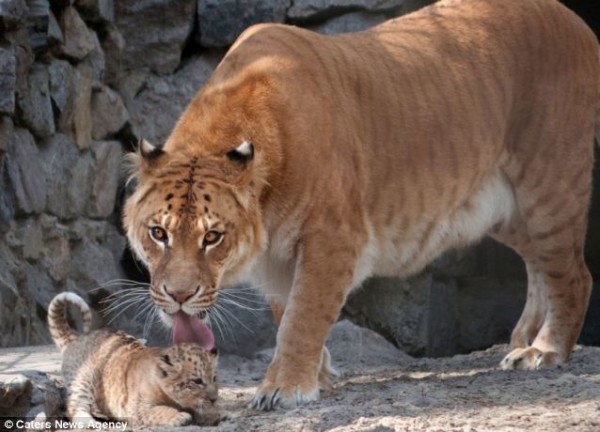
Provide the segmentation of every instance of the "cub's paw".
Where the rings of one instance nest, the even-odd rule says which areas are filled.
[[[316,383],[308,385],[302,385],[278,383],[262,383],[259,387],[250,403],[250,408],[257,410],[262,410],[266,411],[273,410],[278,407],[287,408],[294,408],[305,403],[318,400],[319,396],[319,388]]]
[[[174,415],[163,423],[164,426],[184,426],[188,425],[192,423],[192,415],[186,412],[178,412],[178,413]]]
[[[525,348],[517,348],[512,351],[501,361],[500,366],[502,370],[534,370],[554,366],[563,363],[562,358],[559,353],[551,351],[542,351],[533,347],[529,347]]]

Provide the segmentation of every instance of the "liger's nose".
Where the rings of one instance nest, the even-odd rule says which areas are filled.
[[[165,289],[166,293],[179,303],[182,304],[190,298],[196,293],[197,289],[195,290],[191,290],[179,291],[174,289],[170,289],[165,287]]]

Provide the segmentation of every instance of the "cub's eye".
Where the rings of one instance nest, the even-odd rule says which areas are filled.
[[[197,378],[190,381],[193,383],[199,385],[204,385],[204,381],[200,378]]]
[[[205,235],[203,239],[203,245],[202,243],[203,248],[204,248],[218,244],[222,238],[223,234],[219,232],[215,231],[208,231]]]
[[[156,226],[149,228],[149,233],[151,237],[155,240],[159,242],[166,243],[168,242],[168,236],[166,232],[163,228]]]

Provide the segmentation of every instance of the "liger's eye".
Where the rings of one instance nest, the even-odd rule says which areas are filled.
[[[157,226],[149,228],[149,232],[150,236],[155,240],[159,242],[166,243],[168,242],[168,236],[166,232],[163,228]]]
[[[193,383],[199,385],[203,385],[204,383],[204,382],[201,378],[197,378],[190,381]]]
[[[205,235],[203,239],[203,248],[205,248],[209,246],[217,244],[221,239],[223,235],[223,234],[217,231],[208,231]]]

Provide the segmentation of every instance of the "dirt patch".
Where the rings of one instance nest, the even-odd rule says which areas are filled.
[[[496,346],[485,351],[439,359],[415,359],[398,350],[377,334],[343,321],[335,325],[328,343],[334,364],[342,376],[335,381],[333,390],[322,394],[321,400],[293,410],[268,412],[256,412],[248,409],[247,404],[264,375],[274,350],[264,351],[251,360],[233,356],[222,356],[218,373],[223,420],[218,427],[210,428],[191,427],[162,429],[163,432],[229,431],[363,431],[376,432],[399,431],[536,431],[570,431],[600,431],[600,348],[578,346],[567,365],[542,371],[524,372],[498,370],[498,364],[507,351],[507,346]],[[60,366],[60,356],[53,346],[0,350],[0,373],[16,373],[28,370],[44,371],[51,377],[57,377]]]
[[[321,400],[295,410],[258,413],[245,409],[268,364],[269,352],[263,353],[252,361],[231,357],[223,357],[220,372],[222,406],[227,416],[216,430],[229,431],[465,431],[600,431],[600,348],[577,348],[568,365],[547,370],[528,372],[502,371],[497,367],[507,350],[507,346],[496,346],[485,351],[439,359],[414,359],[397,350],[378,335],[344,321],[334,327],[329,344],[334,364],[343,375],[335,381],[334,390],[322,394]]]

